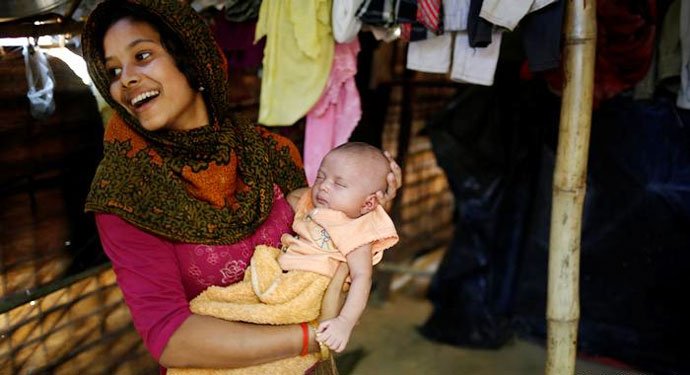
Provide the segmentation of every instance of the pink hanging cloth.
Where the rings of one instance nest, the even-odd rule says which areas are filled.
[[[336,43],[333,63],[325,89],[318,101],[307,113],[304,146],[304,166],[309,186],[313,184],[322,158],[332,149],[346,142],[361,118],[361,102],[354,78],[357,71],[357,55],[360,50],[358,38],[346,43]]]

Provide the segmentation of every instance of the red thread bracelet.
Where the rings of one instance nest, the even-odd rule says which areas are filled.
[[[300,325],[302,329],[302,349],[300,355],[301,356],[305,356],[308,354],[309,344],[309,330],[308,326],[306,322],[304,322],[300,324]]]

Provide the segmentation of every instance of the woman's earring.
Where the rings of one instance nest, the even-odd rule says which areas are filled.
[[[206,89],[202,86],[200,86],[198,89],[199,92],[202,92]]]

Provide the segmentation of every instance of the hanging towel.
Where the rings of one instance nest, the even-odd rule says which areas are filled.
[[[449,69],[451,61],[452,37],[452,33],[447,33],[437,36],[433,36],[425,40],[410,42],[408,46],[407,61],[407,68],[413,70],[431,73],[447,73]]]
[[[489,86],[493,85],[496,68],[499,56],[502,37],[502,31],[496,30],[492,32],[492,42],[486,48],[473,48],[469,46],[469,36],[467,32],[456,32],[453,56],[453,65],[451,69],[451,79],[455,81]]]

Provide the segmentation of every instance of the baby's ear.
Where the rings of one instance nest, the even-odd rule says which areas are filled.
[[[361,215],[363,215],[370,212],[376,208],[379,204],[376,194],[372,194],[367,197],[362,205],[360,212]]]

